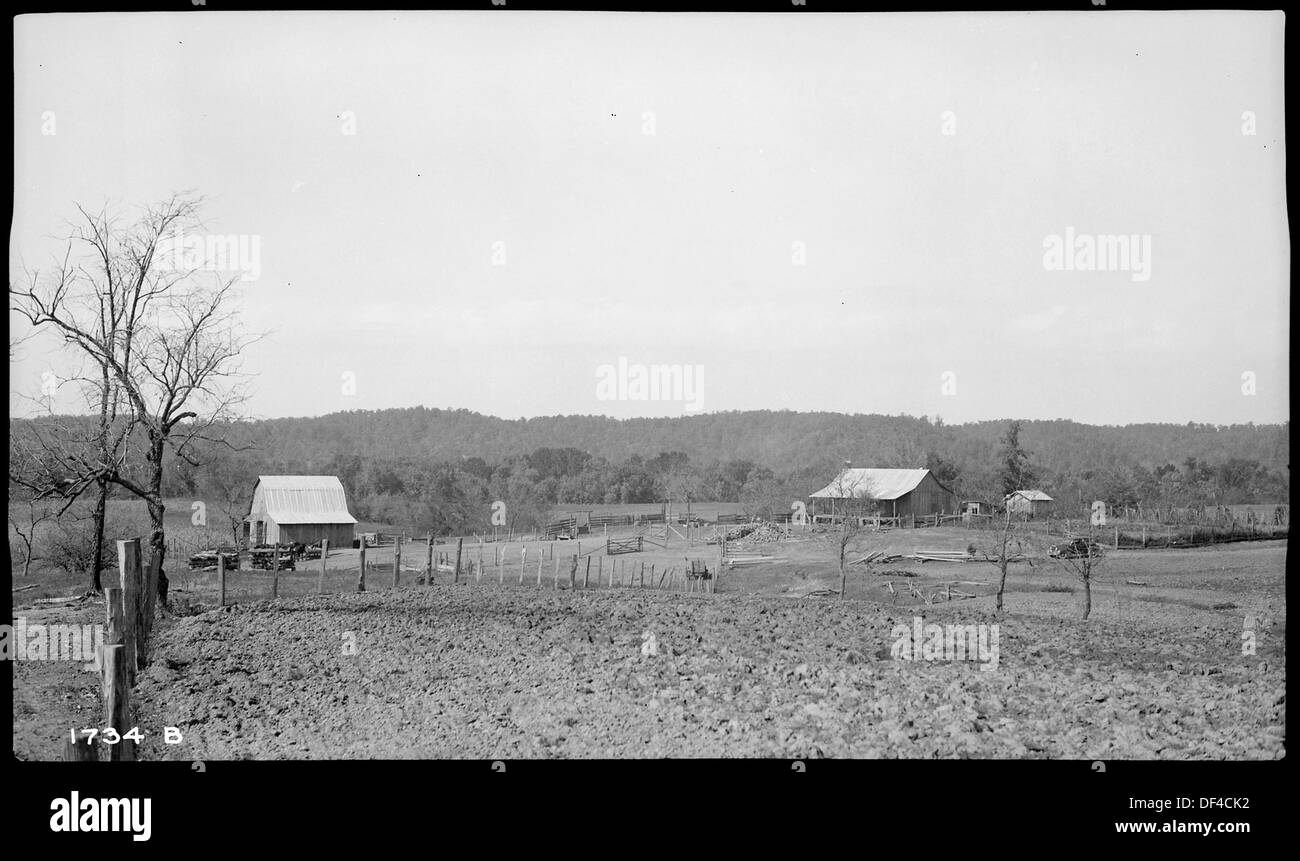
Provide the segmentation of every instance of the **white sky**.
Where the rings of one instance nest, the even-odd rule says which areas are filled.
[[[462,407],[509,418],[552,414],[681,415],[682,402],[598,400],[598,367],[614,363],[702,365],[702,410],[781,409],[942,415],[948,423],[1011,416],[1116,424],[1147,421],[1270,422],[1288,419],[1289,259],[1284,182],[1282,13],[1040,13],[774,16],[551,13],[201,13],[21,16],[15,23],[15,210],[9,272],[50,261],[53,235],[78,203],[142,205],[192,187],[210,198],[204,214],[213,230],[260,239],[260,277],[242,290],[243,318],[251,328],[275,330],[247,354],[255,416],[307,415],[398,406]],[[1044,237],[1074,233],[1151,235],[1150,280],[1126,272],[1046,271]],[[10,412],[26,412],[44,371],[66,366],[47,341],[25,343],[11,369]],[[1244,371],[1256,374],[1256,395],[1242,395]],[[806,243],[806,265],[793,265],[794,242]],[[343,395],[342,374],[355,374],[356,395]],[[1242,134],[1245,111],[1254,111],[1256,135]],[[492,265],[496,242],[504,243],[506,265]],[[955,115],[956,134],[943,134],[946,111]],[[357,134],[342,133],[350,110]]]

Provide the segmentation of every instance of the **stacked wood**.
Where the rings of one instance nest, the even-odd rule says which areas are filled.
[[[785,561],[780,557],[760,555],[743,555],[728,555],[725,560],[725,564],[730,567]]]
[[[965,550],[915,550],[909,558],[923,563],[928,561],[961,562],[972,561],[974,557]]]
[[[852,561],[848,564],[859,564],[892,563],[904,557],[900,554],[891,553],[881,550],[879,551],[874,551],[858,559]]]

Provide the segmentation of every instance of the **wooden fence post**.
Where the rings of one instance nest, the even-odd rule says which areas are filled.
[[[425,585],[432,585],[435,568],[434,557],[434,539],[431,531],[427,535]]]
[[[90,739],[90,732],[78,730],[65,743],[64,761],[98,761],[98,754]]]
[[[589,588],[589,581],[591,556],[587,556],[584,574],[583,586],[584,590]]]
[[[367,559],[366,561],[366,541],[363,535],[360,543],[359,566],[359,575],[357,589],[358,592],[366,592],[366,587],[365,580]]]
[[[329,549],[329,539],[321,539],[321,561],[320,572],[318,582],[318,594],[325,594],[325,580],[327,568],[327,560]]]
[[[457,584],[461,568],[461,564],[463,544],[463,537],[457,538],[457,548],[453,582]]]
[[[123,602],[123,590],[119,587],[106,587],[104,591],[107,628],[105,638],[105,645],[120,645],[124,643],[126,623]],[[101,672],[103,667],[103,657],[102,652],[99,656]]]
[[[392,584],[394,588],[398,588],[400,581],[401,553],[403,537],[399,535],[395,537],[393,571],[393,580]]]
[[[603,575],[603,557],[597,557],[598,567],[596,583],[598,589]]]
[[[279,542],[276,542],[273,556],[272,583],[271,597],[274,599],[278,597],[278,587],[280,560]]]
[[[140,552],[140,542],[138,538],[118,541],[119,570],[121,581],[123,618],[122,635],[125,652],[124,663],[127,668],[129,683],[133,683],[137,667],[137,649],[141,583]]]
[[[580,557],[576,555],[571,559],[569,577],[569,581],[570,589],[576,589],[576,573]]]
[[[114,728],[120,737],[130,730],[130,687],[128,660],[125,645],[105,645],[103,656],[102,696],[104,708],[104,726]],[[135,742],[121,737],[119,742],[110,747],[110,761],[135,761]]]
[[[714,573],[709,586],[711,592],[715,592],[716,588],[717,582],[725,566],[726,548],[727,539],[725,533],[720,537],[719,546],[719,556],[717,569]]]
[[[217,572],[219,599],[219,606],[223,608],[226,604],[226,571],[224,555],[218,548],[217,555]],[[109,590],[105,590],[106,597]]]

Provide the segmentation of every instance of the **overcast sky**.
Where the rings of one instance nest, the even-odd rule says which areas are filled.
[[[761,408],[942,416],[947,423],[993,418],[1069,418],[1106,425],[1148,421],[1269,422],[1288,420],[1289,258],[1284,187],[1283,16],[1279,13],[1130,13],[846,15],[693,15],[490,12],[474,13],[211,13],[22,16],[15,23],[15,206],[9,274],[50,261],[53,235],[79,204],[136,206],[191,188],[207,196],[208,226],[258,243],[257,276],[239,294],[247,327],[272,332],[246,354],[257,417],[419,405],[470,409],[509,418],[552,414],[663,415]],[[619,362],[699,367],[698,388],[661,401],[604,399],[597,385]],[[1092,237],[1131,236],[1143,264],[1095,272],[1049,265],[1055,235],[1077,253]],[[47,340],[25,343],[11,367],[11,412],[26,412],[45,371],[66,366]]]

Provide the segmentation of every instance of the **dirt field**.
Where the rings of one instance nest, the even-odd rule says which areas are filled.
[[[330,557],[326,596],[315,596],[316,569],[283,576],[280,601],[267,601],[268,572],[241,572],[231,587],[240,605],[203,612],[215,596],[213,575],[177,573],[172,593],[199,613],[163,620],[156,664],[141,677],[137,693],[146,757],[182,759],[402,757],[648,757],[745,756],[1173,758],[1250,759],[1282,757],[1285,743],[1285,541],[1193,549],[1110,553],[1099,573],[1092,619],[1079,621],[1079,588],[1053,567],[1013,566],[1004,615],[992,612],[993,566],[971,563],[895,564],[853,574],[847,599],[798,596],[839,583],[823,535],[763,547],[785,561],[725,572],[716,597],[620,588],[555,591],[548,561],[540,591],[531,565],[519,587],[517,561],[498,587],[493,568],[482,581],[439,575],[432,586],[413,585],[414,570],[393,590],[390,570],[370,573],[367,594],[355,594],[355,550]],[[31,662],[15,672],[15,754],[33,758],[57,757],[71,717],[50,717],[81,701],[50,680],[51,664]],[[974,662],[894,660],[895,627],[923,614],[927,623],[999,624],[998,668],[985,672]],[[900,530],[877,537],[903,550],[964,547],[970,535],[954,530]],[[929,594],[954,579],[982,597],[927,605],[918,598],[891,600],[882,583],[907,580]],[[716,556],[716,547],[670,548],[654,564]],[[1256,655],[1241,655],[1246,617],[1254,616]],[[180,727],[185,743],[165,747],[156,733],[163,725]],[[404,558],[413,567],[423,563],[423,546]],[[81,673],[82,691],[94,692],[94,674]],[[642,654],[649,633],[654,635],[655,654]],[[81,612],[102,615],[102,603]]]

